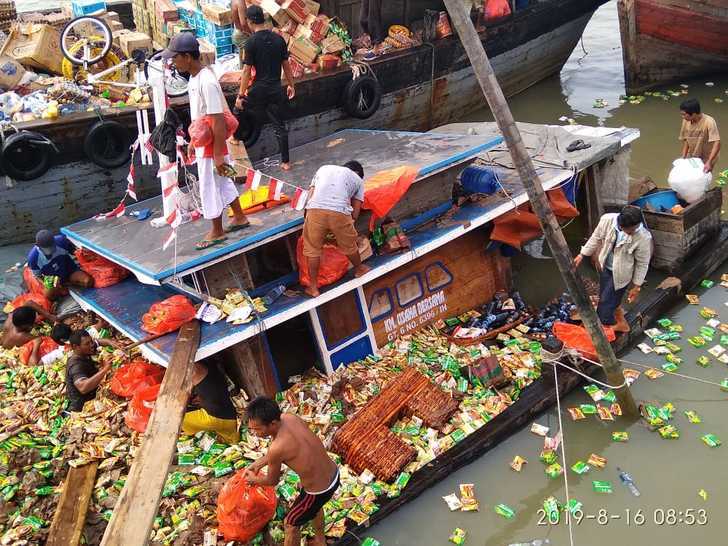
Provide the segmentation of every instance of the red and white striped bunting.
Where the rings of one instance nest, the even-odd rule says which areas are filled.
[[[300,211],[305,207],[308,197],[309,191],[292,184],[288,183],[265,174],[256,169],[248,168],[246,172],[244,189],[254,191],[258,189],[267,179],[268,187],[268,200],[273,200],[277,201],[281,199],[283,194],[286,193],[286,189],[290,189],[293,193],[293,197],[291,201],[291,208]]]

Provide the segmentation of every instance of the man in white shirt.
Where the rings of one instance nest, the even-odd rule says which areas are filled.
[[[190,77],[188,90],[191,118],[194,122],[206,116],[211,119],[213,142],[203,148],[195,148],[191,143],[188,149],[188,156],[196,158],[203,217],[212,221],[212,228],[203,240],[196,245],[197,250],[203,250],[227,240],[226,234],[250,226],[241,208],[236,187],[229,177],[229,166],[232,162],[227,151],[225,113],[229,110],[223,92],[212,69],[201,65],[199,44],[194,34],[185,30],[171,39],[169,47],[163,53],[164,59],[172,59],[178,71],[190,73]],[[234,216],[233,221],[226,231],[223,227],[222,214],[228,205],[232,208]]]
[[[317,283],[322,248],[329,232],[334,234],[338,248],[348,257],[354,268],[354,275],[359,278],[371,269],[362,264],[357,245],[357,234],[354,224],[359,215],[364,198],[363,168],[358,161],[350,161],[343,166],[325,165],[318,169],[312,181],[306,208],[303,236],[303,253],[307,259],[310,284],[304,291],[313,298],[320,294]]]

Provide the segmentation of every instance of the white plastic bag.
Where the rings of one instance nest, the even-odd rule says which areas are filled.
[[[693,203],[701,198],[710,186],[712,179],[712,174],[703,172],[704,166],[703,161],[698,158],[681,159],[674,160],[672,169],[668,177],[669,186],[683,199],[689,203]]]

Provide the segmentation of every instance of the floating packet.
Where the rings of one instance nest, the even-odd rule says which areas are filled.
[[[558,524],[560,517],[560,513],[558,501],[555,497],[551,496],[543,500],[543,508],[546,515],[549,523],[554,524]]]
[[[371,537],[366,537],[361,544],[361,546],[380,546],[380,542],[377,540]]]
[[[714,318],[718,315],[717,311],[711,308],[705,307],[704,307],[700,310],[699,314],[702,318],[707,319],[705,320]]]
[[[706,322],[707,326],[708,326],[715,329],[715,328],[719,328],[721,323],[720,320],[716,319],[711,319]]]
[[[552,450],[543,450],[540,455],[540,459],[544,464],[549,465],[553,464],[557,461],[557,457],[556,453]]]
[[[576,421],[578,420],[585,419],[586,417],[580,408],[572,407],[574,408],[568,408],[568,410],[572,419],[572,420]]]
[[[559,477],[563,473],[563,469],[559,463],[554,463],[545,468],[545,472],[550,478],[554,479]]]
[[[720,337],[719,342],[722,346],[728,346],[728,335],[724,334],[723,333]]]
[[[610,421],[614,421],[614,418],[609,408],[602,406],[598,406],[598,414],[601,420]]]
[[[622,416],[622,411],[621,407],[618,403],[614,402],[616,403],[611,404],[610,409],[611,413],[616,416]]]
[[[595,402],[601,400],[605,394],[603,392],[597,385],[591,384],[583,387],[584,389]]]
[[[703,347],[706,343],[706,339],[701,336],[694,336],[690,338],[689,337],[688,342],[694,347],[699,348]]]
[[[544,437],[544,450],[550,450],[555,451],[558,447],[561,441],[562,437],[561,433],[557,433],[556,437]]]
[[[636,346],[645,354],[648,354],[653,352],[653,348],[649,345],[646,343],[641,343]]]
[[[725,352],[725,348],[719,345],[716,345],[707,350],[708,353],[717,358],[722,354]]]
[[[679,332],[674,331],[670,331],[670,332],[666,334],[666,340],[670,340],[672,341],[681,339],[681,336]]]
[[[678,369],[678,365],[674,363],[670,362],[667,363],[662,365],[662,369],[666,372],[670,373],[675,371]]]
[[[612,440],[616,442],[626,442],[629,440],[629,436],[628,432],[624,431],[614,431],[616,432],[612,432]]]
[[[449,538],[449,541],[458,546],[463,545],[466,539],[467,533],[466,531],[460,528],[454,529]]]
[[[676,332],[680,333],[684,331],[684,329],[682,325],[678,324],[673,324],[669,327],[669,331],[672,332]]]
[[[674,364],[678,366],[683,363],[682,358],[681,358],[673,354],[669,354],[665,356],[665,360],[670,363]]]
[[[679,439],[679,431],[675,426],[671,425],[666,425],[659,428],[658,431],[660,435],[663,439]]]
[[[645,335],[647,335],[649,338],[653,339],[657,336],[658,336],[662,333],[660,329],[655,328],[651,328],[644,331]]]
[[[610,390],[610,391],[605,392],[604,395],[603,400],[608,402],[613,403],[616,401],[616,396],[614,392]]]
[[[401,472],[393,484],[393,486],[401,490],[405,488],[411,478],[411,474],[406,472]]]
[[[648,378],[654,380],[659,378],[663,376],[664,374],[660,371],[654,368],[647,369],[644,373]]]
[[[713,287],[715,283],[715,282],[709,279],[703,279],[705,280],[701,281],[700,285],[702,288],[709,289]]]
[[[716,331],[714,327],[707,325],[705,325],[700,327],[699,331],[701,335],[712,338],[716,333]]]
[[[613,492],[612,486],[611,482],[607,481],[596,481],[596,480],[592,482],[593,484],[593,490],[598,493],[605,493],[609,494]]]
[[[597,409],[595,405],[587,404],[580,404],[580,409],[584,415],[592,415],[597,414]]]
[[[723,353],[716,359],[722,363],[727,364],[728,364],[728,353]]]
[[[515,511],[507,505],[503,504],[499,504],[494,507],[494,511],[498,514],[502,516],[507,519],[513,519],[515,516]]]
[[[673,353],[678,353],[682,351],[682,348],[674,343],[670,342],[668,342],[665,346]]]
[[[462,505],[460,501],[455,493],[452,493],[448,495],[441,498],[447,503],[450,510],[453,511],[462,510]]]
[[[605,467],[607,463],[607,459],[592,453],[587,461],[589,465],[596,467],[601,469]]]
[[[700,303],[700,299],[697,295],[689,294],[685,296],[689,304],[693,305],[697,305]]]
[[[519,472],[522,470],[523,465],[527,463],[526,459],[520,456],[516,455],[510,464],[510,466],[514,471]]]
[[[642,373],[638,371],[633,369],[625,368],[623,370],[623,377],[624,375],[626,381],[631,385],[641,374]]]
[[[572,498],[573,499],[570,499],[566,507],[567,510],[573,515],[574,515],[579,511],[582,509],[583,505],[581,502],[576,499]]]
[[[579,475],[580,475],[584,474],[588,472],[590,468],[587,464],[582,461],[577,461],[577,462],[573,464],[571,468],[573,472],[574,472]]]
[[[722,444],[719,438],[713,434],[707,434],[703,436],[702,435],[701,439],[707,446],[712,447],[718,447]]]
[[[686,416],[690,423],[697,424],[701,423],[701,419],[700,418],[696,412],[692,410],[686,410],[685,409],[684,414]]]
[[[665,355],[670,354],[670,350],[667,347],[663,346],[659,346],[655,347],[654,352],[659,355]]]
[[[461,508],[462,511],[475,511],[479,510],[479,504],[475,496],[474,484],[459,484]]]
[[[657,321],[658,325],[662,327],[663,328],[668,328],[671,324],[672,326],[672,321],[668,318],[662,318],[658,320]]]
[[[696,359],[696,363],[700,366],[702,367],[706,367],[710,366],[710,361],[707,356],[703,355],[701,355]]]
[[[541,436],[546,436],[546,435],[549,431],[549,427],[544,426],[537,423],[533,423],[531,428],[530,431],[535,434]]]

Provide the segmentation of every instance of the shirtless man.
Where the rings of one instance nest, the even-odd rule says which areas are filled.
[[[247,481],[252,484],[277,486],[281,475],[281,465],[285,464],[299,475],[303,490],[294,503],[284,521],[285,546],[300,545],[300,533],[301,527],[312,520],[315,533],[313,544],[321,546],[325,545],[324,523],[322,506],[332,497],[339,486],[339,471],[336,465],[329,457],[320,439],[309,429],[307,424],[297,416],[289,414],[282,414],[276,402],[266,397],[257,397],[247,407],[248,429],[257,436],[273,439],[266,455],[253,463],[246,470]],[[267,474],[260,473],[263,467],[267,467]]]
[[[8,349],[21,346],[35,338],[31,333],[36,320],[37,314],[41,314],[45,319],[51,322],[55,322],[56,318],[54,314],[49,313],[33,302],[29,302],[9,313],[4,324],[0,340],[3,348]]]

